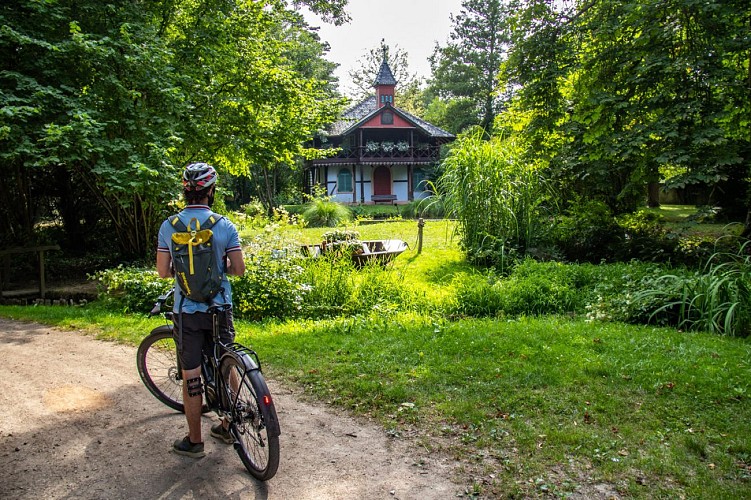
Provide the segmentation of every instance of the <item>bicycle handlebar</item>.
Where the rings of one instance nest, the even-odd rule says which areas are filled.
[[[154,316],[161,313],[161,308],[164,304],[174,293],[174,288],[173,288],[165,294],[159,296],[155,304],[150,312],[150,316]]]

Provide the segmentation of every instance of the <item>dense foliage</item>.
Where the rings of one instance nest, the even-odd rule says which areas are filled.
[[[235,317],[255,321],[267,319],[322,318],[365,314],[375,310],[411,310],[421,305],[417,301],[418,293],[403,286],[402,272],[391,268],[384,268],[376,264],[357,268],[351,258],[351,253],[334,251],[317,258],[303,257],[299,246],[283,243],[271,228],[255,238],[246,245],[246,272],[242,277],[231,276]],[[153,268],[119,266],[93,275],[100,285],[100,299],[110,307],[127,312],[146,313],[150,310],[158,295],[165,293],[173,284],[172,280],[159,279]],[[340,243],[359,238],[358,232],[337,230],[324,233],[322,241]]]
[[[256,321],[268,319],[315,319],[367,315],[375,312],[426,313],[442,321],[466,317],[518,318],[524,316],[569,315],[595,321],[653,324],[739,336],[751,335],[751,294],[748,286],[750,270],[748,244],[739,246],[736,238],[728,237],[716,243],[704,267],[690,267],[663,262],[627,262],[566,264],[507,255],[505,266],[492,269],[467,265],[458,251],[444,254],[442,238],[433,233],[424,252],[418,255],[413,248],[387,266],[373,265],[358,266],[353,263],[352,252],[361,246],[361,233],[357,230],[340,228],[333,230],[301,229],[293,217],[283,214],[273,222],[262,227],[253,222],[255,236],[246,244],[246,274],[241,277],[231,277],[236,315],[240,318]],[[96,274],[101,286],[101,298],[111,307],[132,312],[147,312],[155,298],[173,284],[170,280],[159,280],[154,270],[121,266]],[[315,258],[305,251],[288,233],[298,235],[305,234],[328,247]],[[414,229],[414,221],[378,224],[377,233],[391,226]],[[374,226],[360,226],[372,236]],[[445,257],[433,257],[437,252]]]
[[[578,195],[585,201],[603,202],[614,215],[631,212],[646,203],[658,204],[660,184],[679,189],[700,187],[698,202],[721,206],[727,220],[742,220],[749,211],[749,182],[751,167],[751,6],[745,1],[644,0],[572,1],[516,0],[507,3],[485,0],[464,0],[461,12],[453,18],[453,30],[449,41],[437,49],[433,59],[433,74],[426,97],[430,102],[426,116],[457,133],[477,123],[499,135],[523,137],[526,157],[545,166],[545,174],[563,194],[562,209]],[[751,235],[751,217],[745,231]],[[496,115],[493,128],[487,121]]]
[[[7,178],[0,188],[5,203],[0,209],[1,244],[33,240],[36,225],[42,218],[60,216],[70,248],[86,248],[101,240],[114,240],[125,255],[143,256],[154,245],[158,224],[169,201],[177,197],[179,165],[198,159],[215,163],[222,171],[244,176],[255,175],[268,193],[274,186],[273,172],[282,165],[293,167],[296,156],[308,154],[302,146],[312,133],[334,117],[340,107],[329,83],[332,65],[320,63],[323,49],[316,34],[282,0],[145,2],[126,0],[105,3],[89,0],[43,2],[14,0],[0,6],[0,153]],[[343,2],[303,1],[315,10],[341,20]]]
[[[459,13],[451,17],[453,30],[445,46],[437,46],[430,60],[432,71],[429,94],[437,96],[429,105],[427,118],[455,133],[471,125],[478,125],[489,135],[492,131],[495,118],[501,108],[501,101],[497,95],[499,71],[508,42],[508,31],[504,4],[499,0],[465,0]]]
[[[508,21],[514,25],[511,48],[501,76],[512,96],[508,104],[522,133],[535,139],[531,155],[550,159],[551,172],[572,191],[606,202],[617,214],[643,204],[648,184],[666,180],[669,185],[681,187],[693,183],[718,189],[710,201],[724,206],[729,216],[745,215],[748,206],[747,193],[751,153],[751,75],[749,65],[751,42],[750,3],[739,1],[647,0],[553,3],[534,0],[517,1],[518,10]]]

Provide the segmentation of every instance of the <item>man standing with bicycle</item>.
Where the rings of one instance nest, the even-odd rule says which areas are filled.
[[[174,310],[176,321],[175,335],[182,371],[184,408],[188,426],[188,435],[173,444],[173,452],[194,458],[205,456],[201,430],[202,397],[201,364],[203,349],[210,347],[213,333],[214,315],[208,312],[210,306],[220,306],[216,316],[220,339],[227,343],[234,341],[234,330],[231,307],[232,303],[231,290],[227,275],[242,275],[246,271],[238,232],[233,224],[225,218],[213,213],[210,209],[214,199],[217,177],[216,169],[205,163],[194,163],[186,166],[183,176],[184,195],[187,206],[180,212],[164,221],[161,226],[158,239],[156,265],[159,276],[165,278],[176,276]],[[218,292],[212,289],[206,300],[197,300],[186,279],[175,274],[175,264],[180,258],[176,252],[178,238],[173,237],[181,228],[185,228],[194,237],[185,245],[190,246],[190,264],[191,272],[208,274],[206,269],[193,269],[194,257],[192,249],[198,246],[195,236],[209,234],[210,243],[202,246],[213,252],[211,263],[216,262]],[[222,423],[211,427],[211,435],[228,444],[234,441]],[[200,231],[200,227],[211,229]],[[186,274],[178,269],[178,274]],[[202,262],[196,257],[195,262]]]

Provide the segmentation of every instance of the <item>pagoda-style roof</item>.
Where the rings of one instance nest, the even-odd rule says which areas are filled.
[[[331,136],[342,136],[350,133],[379,113],[384,110],[390,110],[400,116],[430,137],[452,139],[456,136],[399,108],[389,105],[379,107],[375,96],[371,96],[348,109],[343,113],[341,118],[331,126],[327,133]]]

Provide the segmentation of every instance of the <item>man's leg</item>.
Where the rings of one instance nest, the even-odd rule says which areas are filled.
[[[202,396],[201,373],[201,367],[189,370],[183,370],[183,399],[186,417],[188,425],[188,434],[189,438],[192,443],[198,443],[202,442],[201,419],[203,400]]]

